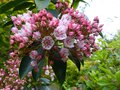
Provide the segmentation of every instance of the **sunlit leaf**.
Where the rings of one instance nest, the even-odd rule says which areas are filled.
[[[29,1],[27,2],[23,2],[18,5],[15,7],[14,7],[13,11],[26,9],[27,8],[33,5],[34,3]]]
[[[118,71],[115,73],[116,79],[118,82],[119,84],[120,82],[120,71]]]
[[[0,13],[4,13],[12,8],[13,8],[20,4],[21,3],[28,1],[30,0],[12,0],[0,6]]]

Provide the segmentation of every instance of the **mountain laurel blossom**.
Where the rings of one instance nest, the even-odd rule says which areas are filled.
[[[54,43],[54,41],[51,36],[45,36],[42,40],[42,47],[47,50],[49,50],[53,47]]]
[[[11,33],[10,39],[10,43],[12,51],[9,56],[13,59],[11,60],[16,60],[15,56],[16,57],[22,58],[20,56],[24,55],[22,54],[28,55],[32,60],[30,64],[31,64],[36,72],[39,71],[38,64],[40,60],[45,60],[41,58],[46,58],[47,56],[48,60],[52,55],[50,55],[55,53],[54,57],[51,58],[54,59],[61,59],[61,61],[65,63],[68,59],[72,51],[72,53],[78,60],[82,60],[84,56],[85,57],[90,57],[91,54],[95,51],[99,49],[99,48],[95,41],[97,36],[101,33],[103,25],[104,24],[99,24],[99,18],[97,17],[94,18],[93,21],[88,20],[84,14],[79,12],[80,11],[75,10],[69,6],[67,2],[61,2],[58,0],[55,6],[58,11],[61,12],[61,16],[57,18],[52,15],[51,13],[47,12],[48,11],[44,9],[40,10],[38,13],[33,13],[30,11],[21,15],[13,16],[11,18],[13,22],[14,26],[11,29],[12,35]],[[52,81],[53,79],[54,81],[54,74],[50,65],[45,67],[45,74],[50,76]],[[41,48],[40,51],[36,51],[40,48]],[[54,64],[54,61],[50,60],[52,61],[52,64]],[[18,48],[15,47],[19,46],[18,47]]]

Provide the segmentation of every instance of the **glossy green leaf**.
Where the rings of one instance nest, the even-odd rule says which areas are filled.
[[[50,56],[49,55],[49,60],[52,60],[54,62],[52,66],[54,72],[58,80],[61,85],[64,83],[66,75],[66,69],[67,63],[62,61],[62,59],[59,53],[59,51],[57,51],[51,50],[49,54]]]
[[[34,3],[30,1],[26,1],[28,2],[23,2],[18,5],[15,7],[14,7],[13,11],[26,9],[27,8],[33,5]]]
[[[47,8],[50,9],[56,9],[55,6],[55,4],[51,2],[50,2]]]
[[[73,2],[73,6],[72,6],[75,10],[77,8],[79,4],[79,0],[77,0]]]
[[[32,70],[34,68],[31,66],[31,62],[32,60],[29,56],[25,56],[24,58],[23,56],[20,66],[19,71],[19,75],[22,80],[28,73],[28,72]]]
[[[99,69],[100,69],[106,73],[107,74],[111,76],[112,77],[114,77],[114,74],[108,69],[100,66]]]
[[[104,37],[102,32],[101,32],[99,34],[103,39]]]
[[[107,86],[112,85],[111,82],[109,82],[105,80],[101,80],[97,82],[98,85],[103,86]]]
[[[41,83],[44,85],[49,85],[50,84],[50,80],[46,78],[40,78]]]
[[[12,0],[0,6],[0,14],[5,12],[11,9],[12,8],[13,8],[23,2],[28,1],[30,0]]]
[[[40,10],[45,8],[49,5],[50,1],[51,0],[35,0],[35,5],[36,3],[37,10]]]
[[[5,27],[11,25],[13,25],[13,22],[11,20],[7,22],[2,26]]]
[[[78,6],[80,1],[81,2],[87,3],[83,0],[73,0],[73,5],[72,6],[75,10]]]
[[[57,0],[51,0],[52,3],[56,4]]]

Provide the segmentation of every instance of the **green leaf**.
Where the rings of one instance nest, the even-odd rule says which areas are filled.
[[[116,79],[118,82],[119,84],[120,82],[120,71],[118,71],[115,73]]]
[[[102,32],[101,32],[99,34],[103,39],[104,37]]]
[[[101,80],[97,82],[98,85],[103,86],[107,86],[112,85],[112,83],[105,80]]]
[[[55,9],[55,4],[51,2],[50,3],[47,8],[50,9]]]
[[[107,74],[111,76],[112,77],[114,77],[114,74],[108,69],[101,66],[98,68],[100,69],[106,73]]]
[[[24,2],[29,0],[13,0],[11,1],[10,1],[0,6],[0,14],[3,13],[4,13],[12,8],[13,8],[23,2]]]
[[[75,9],[78,7],[79,3],[79,1],[77,0],[73,2],[73,6],[71,6]]]
[[[19,75],[22,80],[28,73],[28,72],[32,70],[34,68],[31,66],[31,62],[32,60],[29,56],[25,56],[24,58],[23,56],[20,66],[19,71]]]
[[[69,56],[70,60],[72,60],[72,61],[77,67],[80,72],[80,65],[81,67],[80,60],[71,52]]]
[[[54,62],[52,67],[55,74],[58,80],[61,85],[64,83],[66,75],[66,69],[67,63],[62,61],[62,59],[59,53],[59,51],[56,51],[52,49],[49,54],[50,56],[49,55],[49,60],[52,60]]]
[[[51,0],[52,3],[56,4],[57,0]]]
[[[13,24],[13,22],[11,20],[7,22],[2,26],[5,27]]]
[[[13,10],[13,11],[26,9],[27,8],[33,5],[34,3],[30,1],[26,1],[28,2],[23,2],[16,6]]]
[[[41,83],[44,85],[50,85],[50,80],[46,78],[40,78]]]
[[[38,10],[40,10],[45,8],[49,5],[50,1],[51,0],[35,0],[35,3]]]
[[[71,6],[75,9],[78,7],[79,3],[80,2],[88,3],[83,0],[73,0],[73,5]]]

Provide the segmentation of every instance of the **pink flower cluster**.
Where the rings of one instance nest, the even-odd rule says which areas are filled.
[[[84,55],[88,57],[90,56],[92,52],[97,50],[98,48],[97,44],[95,43],[95,39],[99,34],[102,30],[103,24],[99,25],[99,21],[98,17],[95,17],[93,21],[94,22],[89,21],[83,13],[80,13],[80,12],[68,7],[67,3],[64,3],[58,2],[56,5],[57,8],[61,8],[66,5],[67,9],[66,9],[62,12],[62,16],[60,18],[56,18],[51,14],[44,9],[39,12],[40,13],[35,13],[35,14],[29,11],[28,13],[24,13],[23,15],[13,16],[12,17],[13,23],[14,21],[14,27],[10,30],[14,33],[13,34],[12,36],[11,34],[10,43],[14,48],[14,44],[16,44],[20,47],[17,49],[25,48],[35,41],[41,41],[42,48],[49,51],[53,46],[57,44],[56,42],[58,42],[62,43],[64,47],[60,52],[60,54],[64,61],[65,60],[66,60],[69,54],[69,49],[70,50],[74,50],[76,54],[76,56],[80,58],[81,60]],[[10,53],[10,56],[14,57],[15,52],[11,52],[13,53]],[[68,52],[68,54],[63,54],[67,52]],[[65,47],[66,49],[68,51],[65,51]],[[32,58],[35,56],[33,55],[31,58]]]
[[[38,64],[39,60],[43,57],[42,56],[41,54],[37,54],[39,53],[35,50],[34,50],[30,52],[30,55],[29,55],[32,60],[31,62],[31,66],[35,67],[34,68],[34,71],[37,72],[38,72],[39,68],[38,69]]]
[[[30,58],[34,61],[31,62],[31,64],[37,72],[38,70],[37,63],[40,59],[42,55],[39,55],[37,51],[33,48],[32,50],[28,48],[33,42],[38,41],[40,42],[38,46],[42,46],[43,50],[49,52],[45,55],[47,56],[52,48],[54,48],[55,51],[55,46],[57,46],[56,50],[58,51],[58,47],[60,48],[59,53],[63,61],[66,62],[68,58],[70,52],[72,52],[75,56],[81,60],[84,56],[89,57],[92,53],[93,52],[97,50],[98,48],[97,44],[95,42],[96,36],[98,36],[100,32],[101,33],[103,25],[99,25],[99,21],[98,17],[95,17],[93,21],[94,22],[89,21],[84,14],[77,11],[72,8],[70,8],[67,2],[62,2],[58,1],[56,5],[56,7],[61,13],[60,17],[57,18],[55,17],[50,13],[45,10],[46,9],[41,10],[37,13],[33,13],[30,11],[27,12],[22,15],[13,16],[11,17],[14,24],[14,27],[11,28],[12,33],[14,33],[10,36],[10,40],[11,48],[16,50],[10,53],[10,57],[11,56],[13,60],[15,56],[18,56],[28,51],[29,53]],[[45,73],[48,74],[48,69],[46,69]],[[16,49],[16,44],[19,47],[17,48]],[[17,50],[18,52],[15,51]]]
[[[69,6],[68,2],[64,1],[65,2],[61,2],[60,0],[57,0],[56,7],[59,12],[61,12],[68,8]]]
[[[5,63],[5,65],[7,69],[8,70],[0,69],[0,89],[3,90],[12,90],[10,89],[15,90],[22,90],[23,88],[23,86],[26,81],[24,78],[24,80],[20,80],[18,74],[18,69],[19,71],[18,67],[19,69],[20,60],[17,59],[15,60],[10,59],[6,61],[8,62]]]
[[[51,81],[54,81],[55,77],[55,75],[53,71],[51,66],[49,65],[50,66],[47,65],[43,67],[43,68],[45,75],[50,76]]]

